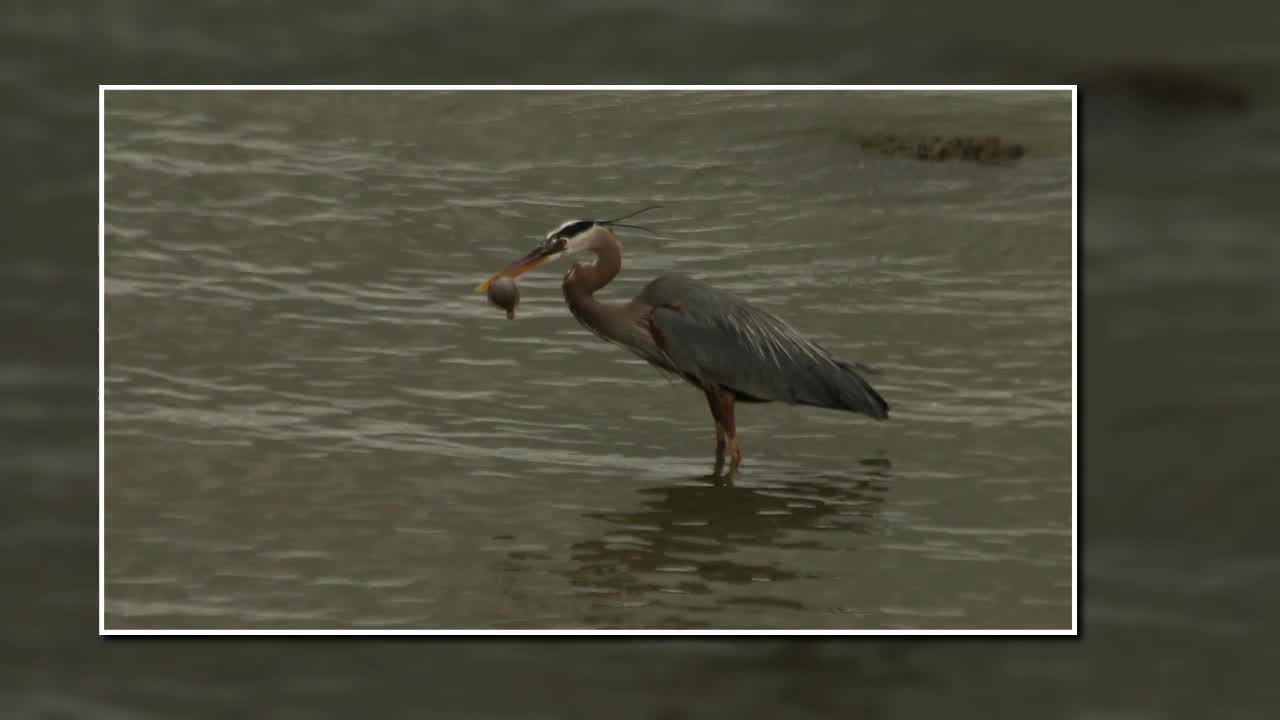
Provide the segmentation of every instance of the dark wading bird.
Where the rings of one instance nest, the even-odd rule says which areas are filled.
[[[717,436],[715,474],[722,472],[727,444],[733,474],[741,460],[735,422],[735,401],[758,403],[773,401],[851,411],[882,420],[888,418],[889,404],[851,365],[836,358],[776,316],[698,280],[677,274],[664,274],[646,285],[632,302],[602,303],[593,296],[610,282],[621,270],[621,244],[611,228],[618,226],[649,230],[619,222],[643,211],[607,221],[578,220],[567,222],[554,230],[528,254],[487,279],[476,290],[483,293],[501,277],[514,278],[562,255],[590,251],[596,255],[594,262],[574,264],[565,275],[561,287],[573,317],[604,340],[621,344],[655,367],[681,377],[704,392],[715,423]]]

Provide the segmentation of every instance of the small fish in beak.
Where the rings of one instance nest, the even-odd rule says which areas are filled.
[[[519,302],[519,290],[514,278],[502,275],[489,282],[487,292],[488,300],[493,304],[505,310],[509,319],[513,319],[515,309]]]

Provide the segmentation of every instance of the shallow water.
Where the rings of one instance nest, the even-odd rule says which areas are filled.
[[[1063,628],[1071,626],[1071,117],[1069,93],[258,93],[109,93],[106,108],[106,611],[108,627],[541,628]],[[732,485],[710,479],[714,432],[701,393],[663,377],[622,350],[599,341],[570,317],[557,286],[567,263],[522,277],[522,302],[512,322],[472,288],[566,218],[615,216],[652,202],[664,207],[644,217],[660,236],[623,231],[624,271],[603,296],[625,300],[659,272],[681,270],[753,300],[842,356],[877,368],[870,379],[894,407],[890,422],[780,404],[739,406],[739,432],[746,459]],[[926,163],[866,153],[855,136],[875,132],[1000,134],[1030,147],[1028,158],[1009,167]]]

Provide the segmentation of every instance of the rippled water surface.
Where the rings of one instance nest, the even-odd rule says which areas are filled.
[[[106,108],[106,611],[108,627],[541,628],[1065,628],[1071,626],[1071,105],[1066,93],[164,93],[108,93]],[[599,341],[571,318],[558,289],[565,262],[522,277],[522,304],[511,322],[472,288],[566,218],[617,215],[653,202],[664,208],[645,217],[660,236],[623,231],[624,272],[601,296],[626,300],[657,274],[676,270],[701,277],[779,314],[839,355],[877,368],[870,378],[894,408],[887,424],[844,413],[771,404],[738,407],[745,462],[732,484],[709,479],[715,433],[701,393],[663,377],[621,349]],[[867,154],[855,138],[873,132],[999,134],[1028,146],[1029,156],[1013,167],[937,164]]]

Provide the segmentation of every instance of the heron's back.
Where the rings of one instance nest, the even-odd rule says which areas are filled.
[[[889,405],[854,368],[802,336],[786,322],[740,298],[688,276],[667,273],[648,284],[637,297],[638,302],[654,307],[653,321],[661,336],[668,363],[692,382],[722,386],[746,400],[776,401],[855,411],[881,420],[888,417]]]

